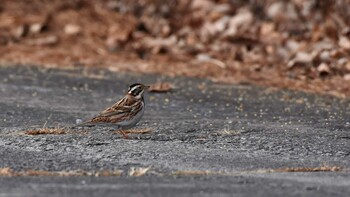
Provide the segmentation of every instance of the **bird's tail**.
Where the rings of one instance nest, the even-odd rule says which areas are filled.
[[[85,121],[83,122],[79,122],[77,123],[76,121],[76,124],[72,124],[64,126],[62,129],[69,129],[67,130],[74,129],[80,127],[91,127],[96,125],[90,123],[92,122],[89,121]]]
[[[90,126],[92,125],[88,125],[92,123],[91,120],[85,121],[84,122],[80,119],[76,119],[76,124],[73,125],[73,127],[89,126]]]

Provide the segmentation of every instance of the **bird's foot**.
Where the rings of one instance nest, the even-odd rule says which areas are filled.
[[[117,130],[116,133],[118,133],[122,135],[124,139],[129,139],[129,138],[125,131],[121,130]]]

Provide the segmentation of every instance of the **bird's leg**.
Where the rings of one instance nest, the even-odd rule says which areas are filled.
[[[128,135],[122,130],[118,130],[116,131],[122,135],[124,139],[129,139]]]

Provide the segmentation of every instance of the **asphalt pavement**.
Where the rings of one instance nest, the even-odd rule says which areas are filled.
[[[350,196],[350,100],[286,90],[280,90],[249,85],[233,85],[214,83],[207,80],[181,77],[166,77],[158,75],[149,75],[118,73],[96,68],[80,68],[60,69],[29,66],[0,66],[0,169],[10,168],[14,176],[0,176],[0,196],[113,196],[117,193],[121,196],[316,196]],[[158,82],[172,83],[174,87],[171,91],[163,93],[145,93],[146,109],[144,117],[135,129],[149,132],[130,134],[130,139],[124,139],[109,128],[89,127],[74,127],[76,120],[90,118],[122,97],[129,85],[136,82],[150,84]],[[36,176],[25,174],[28,170],[44,172],[86,172],[87,176],[76,176],[46,175]],[[24,132],[44,128],[63,128],[67,133],[54,135],[29,135]],[[117,171],[121,174],[117,176],[90,176],[101,171]],[[141,176],[136,176],[129,173],[134,169],[149,169]]]

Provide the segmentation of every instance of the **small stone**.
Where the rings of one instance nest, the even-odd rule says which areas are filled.
[[[81,124],[82,122],[82,120],[80,119],[76,119],[76,124]]]

